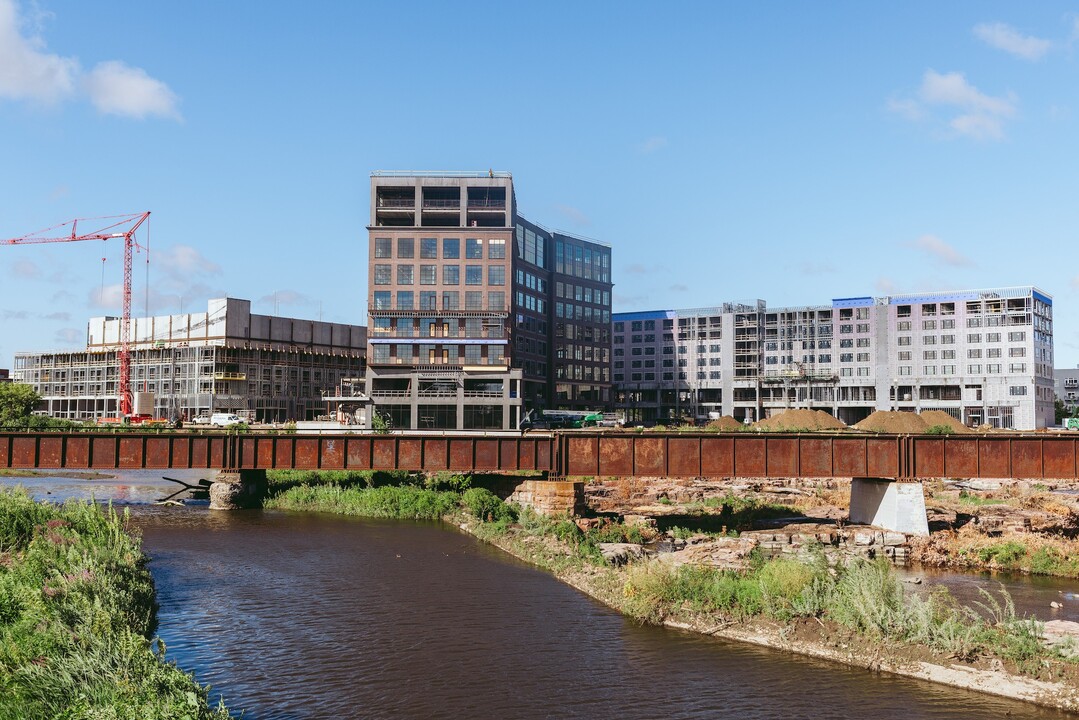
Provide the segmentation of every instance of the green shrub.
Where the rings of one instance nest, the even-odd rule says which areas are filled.
[[[939,424],[928,427],[925,433],[929,435],[951,435],[954,431],[952,427],[946,424]]]
[[[1019,567],[1022,560],[1026,555],[1026,547],[1020,543],[1012,540],[983,548],[978,551],[979,557],[983,563],[991,563],[998,567],[1005,569],[1015,569]]]
[[[814,579],[814,571],[808,564],[790,559],[775,559],[763,566],[757,574],[757,578],[761,591],[762,602],[766,612],[776,618],[787,619],[795,615],[794,604]]]
[[[441,471],[434,474],[426,476],[424,482],[424,486],[429,489],[438,490],[444,490],[456,492],[464,492],[470,488],[472,479],[470,475],[453,473],[446,471]]]
[[[485,488],[471,488],[461,495],[460,505],[470,514],[482,521],[496,522],[501,521],[512,521],[516,518],[516,514],[511,506],[505,503],[492,492]]]

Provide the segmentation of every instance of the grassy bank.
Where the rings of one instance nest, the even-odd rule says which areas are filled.
[[[970,569],[985,569],[1072,578],[1079,578],[1079,539],[1062,536],[1027,533],[1012,534],[1002,537],[991,537],[972,528],[965,527],[956,532],[936,533],[927,538],[915,540],[912,544],[911,559],[926,565],[937,567],[954,567]]]
[[[124,519],[111,510],[86,503],[68,502],[63,508],[35,502],[21,491],[0,491],[0,719],[58,718],[110,718],[140,720],[148,718],[228,718],[225,708],[208,708],[207,689],[164,659],[164,647],[149,640],[157,625],[153,583],[139,541],[124,531]]]

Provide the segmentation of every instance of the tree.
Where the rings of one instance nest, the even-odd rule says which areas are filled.
[[[31,386],[18,383],[0,383],[0,426],[7,426],[29,417],[37,404],[42,399]]]
[[[1060,398],[1055,398],[1055,425],[1062,425],[1064,418],[1071,417],[1073,409],[1068,407]]]

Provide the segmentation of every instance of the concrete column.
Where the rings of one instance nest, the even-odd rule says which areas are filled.
[[[220,472],[210,487],[210,509],[223,510],[229,510],[260,507],[267,491],[266,470],[242,470],[238,472]]]
[[[907,534],[929,536],[923,488],[920,482],[897,482],[893,480],[873,478],[853,478],[851,485],[850,508],[850,522],[854,524],[865,524]]]

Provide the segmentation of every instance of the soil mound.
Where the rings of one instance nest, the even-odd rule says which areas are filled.
[[[925,419],[913,412],[893,411],[876,411],[863,420],[853,426],[857,429],[870,432],[920,434],[925,433],[929,426]]]
[[[792,409],[777,414],[753,424],[754,429],[770,431],[821,431],[845,429],[847,425],[826,412],[820,410],[798,409]]]
[[[719,432],[730,432],[743,430],[744,424],[731,416],[724,416],[716,420],[709,422],[706,426],[707,430]]]
[[[927,410],[919,414],[926,423],[928,427],[940,426],[941,425],[946,426],[950,429],[952,433],[969,433],[973,431],[958,420],[946,412],[939,410]]]

